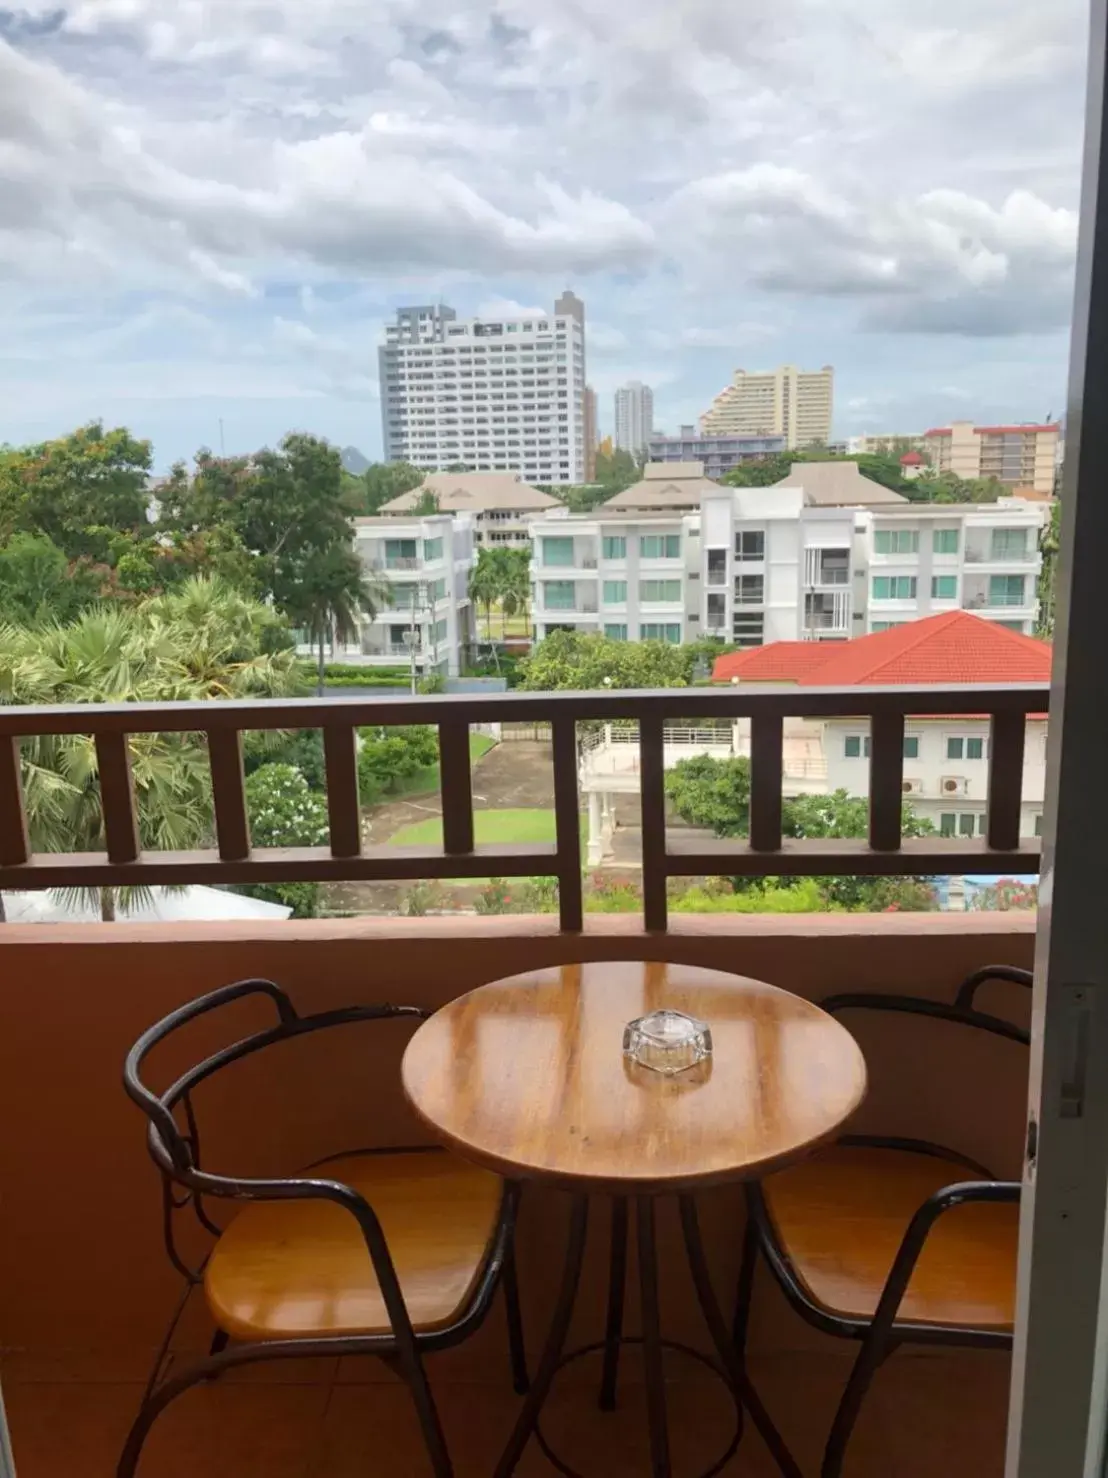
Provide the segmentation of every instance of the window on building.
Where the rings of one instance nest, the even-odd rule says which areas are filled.
[[[919,759],[919,736],[905,736],[903,740],[903,758],[908,759]]]
[[[735,556],[737,560],[746,561],[760,561],[765,559],[765,531],[756,531],[744,530],[736,533],[735,540]]]
[[[760,605],[764,603],[764,575],[740,575],[735,578],[735,598],[737,603]]]
[[[733,617],[732,633],[735,644],[741,647],[758,647],[764,644],[764,614],[760,613],[736,613]]]
[[[957,577],[953,575],[944,575],[940,576],[933,576],[931,582],[931,595],[934,600],[953,600],[957,598]]]
[[[627,581],[604,581],[602,589],[602,600],[605,605],[622,605],[627,603]]]
[[[913,576],[874,576],[873,581],[872,596],[874,600],[908,600],[917,598],[917,579]]]
[[[644,558],[678,558],[680,554],[680,535],[674,534],[665,535],[645,535],[640,537],[640,556]]]
[[[1034,817],[1034,836],[1041,838],[1043,834],[1043,817],[1042,813],[1036,813]]]
[[[1027,549],[1027,530],[1023,528],[1006,529],[1000,528],[991,530],[990,558],[994,560],[1021,559],[1026,557]]]
[[[959,548],[960,532],[958,528],[933,529],[932,540],[933,552],[937,554],[958,554]]]
[[[413,539],[387,539],[385,543],[385,562],[387,568],[414,568],[417,558],[417,541]]]
[[[547,581],[543,583],[543,603],[547,608],[569,610],[575,609],[575,582],[570,579],[560,581]]]
[[[906,623],[891,621],[882,621],[878,620],[870,622],[870,630],[872,634],[876,634],[888,630],[896,628]]]
[[[718,586],[726,583],[726,573],[727,553],[725,549],[712,549],[707,551],[707,584]]]
[[[642,580],[639,584],[639,601],[645,603],[680,603],[681,597],[681,582],[677,580]]]
[[[622,536],[603,536],[602,543],[602,553],[605,560],[617,561],[626,559],[626,538]]]
[[[434,603],[446,599],[447,585],[445,578],[441,578],[432,583],[431,589],[431,598]]]
[[[844,758],[870,758],[870,737],[866,735],[849,734],[844,737]]]
[[[1021,575],[993,575],[989,579],[988,605],[992,607],[1001,607],[1020,606],[1024,605],[1025,577]]]
[[[427,562],[433,562],[441,559],[443,552],[443,541],[442,537],[424,540],[424,560]]]
[[[446,640],[448,629],[448,621],[444,618],[434,623],[432,630],[432,639],[436,644]]]
[[[681,628],[680,623],[641,623],[640,628],[640,639],[645,640],[656,640],[671,644],[679,645],[681,641]]]
[[[876,554],[914,554],[918,552],[919,544],[919,534],[917,530],[900,529],[896,530],[879,530],[874,532],[874,549]]]
[[[948,736],[946,750],[947,760],[960,760],[964,759],[981,760],[984,756],[985,742],[983,737]]]
[[[623,641],[627,641],[628,629],[626,623],[613,623],[611,624],[605,624],[603,628],[603,633],[606,638]]]
[[[573,543],[572,537],[543,537],[542,542],[542,564],[552,566],[572,566],[574,558]]]
[[[976,826],[976,813],[961,813],[959,816],[959,835],[963,837],[971,837],[975,834]]]

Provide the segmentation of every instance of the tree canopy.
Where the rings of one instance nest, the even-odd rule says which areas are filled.
[[[519,687],[526,690],[565,690],[662,688],[687,686],[691,678],[692,660],[689,649],[657,641],[629,642],[610,639],[603,636],[566,631],[556,631],[547,636],[520,665]]]

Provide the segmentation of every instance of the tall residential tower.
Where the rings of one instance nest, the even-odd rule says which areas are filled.
[[[574,484],[586,481],[585,388],[585,318],[583,302],[568,290],[557,300],[553,313],[514,318],[458,319],[454,310],[443,305],[400,308],[379,349],[384,457],[386,461],[405,460],[428,472],[460,467],[476,472],[514,472],[533,484]]]
[[[653,393],[650,387],[638,381],[632,381],[615,391],[614,446],[638,456],[646,452],[653,430]]]
[[[820,443],[825,445],[830,441],[832,427],[834,370],[830,365],[816,371],[800,370],[790,364],[765,372],[734,371],[731,384],[716,396],[711,406],[700,418],[701,431],[713,435],[784,436],[789,449]]]

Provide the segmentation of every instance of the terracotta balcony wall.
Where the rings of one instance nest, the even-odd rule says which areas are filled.
[[[664,958],[745,973],[817,999],[836,991],[876,989],[948,996],[967,973],[988,962],[1032,963],[1033,920],[1029,915],[677,916],[667,937],[647,935],[636,918],[589,916],[583,934],[561,934],[553,918],[373,919],[258,925],[5,927],[0,935],[0,1308],[2,1374],[20,1478],[108,1478],[179,1286],[162,1253],[158,1180],[145,1152],[144,1124],[119,1085],[124,1051],[146,1025],[207,989],[250,974],[278,979],[303,1011],[381,1000],[436,1006],[479,983],[506,974],[584,958]],[[295,1366],[241,1374],[188,1397],[166,1416],[141,1470],[150,1478],[367,1474],[424,1474],[414,1422],[383,1368],[369,1362],[294,1362]],[[207,1163],[247,1174],[288,1171],[336,1148],[424,1141],[400,1095],[398,1065],[407,1029],[380,1024],[293,1043],[228,1071],[197,1097]],[[932,1473],[1000,1478],[1007,1366],[1004,1356],[904,1352],[881,1373],[847,1464],[848,1478]],[[1002,1173],[1018,1172],[1027,1060],[1000,1040],[971,1062],[956,1060],[928,1023],[907,1017],[914,1038],[862,1037],[873,1087],[861,1121],[953,1142]],[[812,1471],[853,1350],[803,1326],[762,1277],[756,1301],[751,1370],[807,1472]],[[461,1478],[487,1474],[513,1413],[498,1305],[476,1340],[431,1362]],[[634,1398],[614,1417],[596,1416],[588,1362],[567,1373],[548,1425],[588,1448],[610,1475],[645,1471],[626,1456]],[[520,1254],[528,1333],[533,1346],[544,1328],[564,1230],[564,1205],[556,1193],[527,1191]],[[703,1213],[719,1288],[729,1303],[742,1231],[741,1196],[729,1188],[703,1197]],[[700,1442],[724,1409],[712,1384],[679,1364],[673,1372],[675,1445]],[[675,1337],[705,1347],[682,1262],[663,1248],[665,1321]],[[605,1206],[597,1207],[575,1338],[595,1339],[603,1310]],[[192,1060],[256,1024],[255,1006],[247,1003],[195,1024],[179,1051]],[[764,1475],[774,1470],[751,1433],[728,1473]],[[198,1302],[179,1333],[180,1349],[203,1349],[211,1332]],[[1004,1015],[1027,1007],[998,986],[983,1005]],[[167,1050],[151,1066],[168,1077],[186,1061]],[[553,1471],[532,1451],[519,1470],[524,1477]],[[960,1098],[951,1087],[972,1067],[973,1099]],[[665,1216],[661,1229],[675,1254],[674,1222]]]

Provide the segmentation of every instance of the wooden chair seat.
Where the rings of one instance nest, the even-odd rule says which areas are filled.
[[[867,1321],[872,1319],[899,1246],[913,1214],[931,1194],[949,1184],[982,1179],[973,1167],[911,1151],[833,1144],[806,1161],[767,1178],[762,1188],[775,1240],[812,1300],[832,1315]],[[932,1227],[898,1312],[896,1320],[1010,1332],[1014,1321],[1018,1212],[1017,1204],[966,1204],[944,1213]]]
[[[354,1217],[337,1204],[320,1201],[270,1201],[247,1204],[223,1232],[207,1264],[204,1293],[216,1325],[240,1341],[390,1333],[391,1327],[364,1238]],[[503,1187],[500,1178],[444,1151],[352,1155],[326,1162],[309,1173],[348,1185],[363,1195],[380,1219],[414,1329],[417,1333],[447,1326],[461,1314],[484,1267],[497,1226]]]

